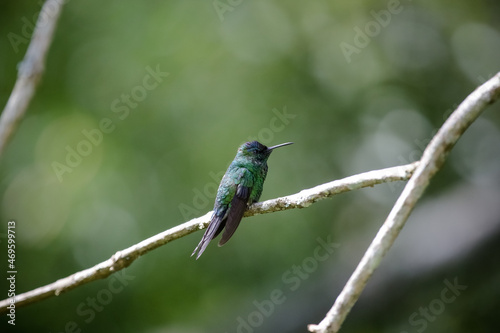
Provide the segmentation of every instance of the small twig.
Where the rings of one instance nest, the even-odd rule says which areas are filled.
[[[142,255],[172,241],[207,227],[212,215],[211,211],[200,217],[196,218],[158,234],[128,248],[117,252],[109,259],[83,271],[78,272],[47,285],[15,296],[16,307],[24,306],[65,292],[92,281],[105,278],[114,273],[128,266]],[[378,184],[396,181],[408,180],[412,175],[418,163],[416,162],[411,164],[372,171],[337,180],[308,189],[302,191],[296,194],[257,203],[250,207],[245,216],[250,216],[290,209],[307,207],[320,200],[341,193],[365,187],[370,187]],[[7,311],[11,298],[0,301],[0,313]],[[189,256],[187,252],[186,256],[187,260]]]
[[[471,93],[450,116],[426,148],[414,175],[406,185],[404,189],[387,218],[385,222],[372,242],[352,275],[336,300],[333,306],[322,321],[317,325],[308,325],[309,332],[326,333],[338,332],[346,317],[364,289],[369,279],[387,252],[391,247],[414,207],[428,185],[431,179],[442,166],[449,152],[462,134],[474,121],[486,107],[500,97],[500,72],[494,77]]]
[[[25,56],[23,60],[19,65],[18,76],[12,92],[4,109],[0,117],[0,156],[2,155],[9,140],[13,134],[25,113],[30,102],[35,93],[37,85],[42,76],[47,53],[53,38],[53,34],[64,3],[62,0],[47,0],[41,9],[33,35]]]

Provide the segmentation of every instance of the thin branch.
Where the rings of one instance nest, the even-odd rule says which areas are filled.
[[[4,109],[0,117],[0,157],[3,153],[7,144],[20,122],[25,113],[30,102],[35,93],[38,84],[43,74],[45,61],[62,8],[64,0],[47,0],[41,9],[32,38],[23,61],[19,65],[18,76],[12,92]]]
[[[24,306],[65,292],[95,280],[102,279],[128,266],[138,258],[148,252],[175,240],[207,227],[210,221],[212,213],[211,211],[200,217],[196,218],[158,234],[128,248],[117,252],[109,259],[83,271],[78,272],[47,285],[16,296],[15,299],[16,307]],[[284,210],[307,207],[320,200],[345,192],[388,182],[409,180],[419,162],[415,162],[411,164],[372,171],[337,180],[308,189],[292,195],[253,204],[246,213],[247,217],[255,215],[269,213]],[[12,298],[0,301],[0,313],[6,312]]]
[[[442,166],[449,152],[460,137],[488,105],[500,98],[500,72],[494,77],[471,93],[450,116],[426,148],[413,176],[407,184],[388,216],[385,222],[372,242],[352,275],[336,300],[333,306],[322,321],[317,325],[308,325],[309,332],[326,333],[338,332],[343,322],[365,287],[368,281],[399,234],[414,207],[428,185],[431,179]]]

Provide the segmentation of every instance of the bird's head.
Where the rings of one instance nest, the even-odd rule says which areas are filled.
[[[255,159],[261,161],[266,161],[269,156],[274,149],[280,147],[288,145],[293,144],[292,142],[288,142],[270,147],[265,146],[257,141],[251,141],[245,143],[239,147],[238,151],[238,155],[249,158]]]

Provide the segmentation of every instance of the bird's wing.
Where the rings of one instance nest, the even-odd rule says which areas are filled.
[[[235,182],[237,186],[236,192],[231,202],[223,235],[218,244],[220,246],[224,245],[232,236],[239,225],[247,206],[254,182],[254,176],[248,169],[240,168]]]

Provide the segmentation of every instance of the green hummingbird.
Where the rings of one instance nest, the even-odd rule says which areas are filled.
[[[191,255],[192,256],[198,251],[197,259],[201,256],[212,239],[213,239],[225,228],[223,235],[218,245],[222,246],[231,238],[238,226],[248,205],[258,201],[263,191],[263,186],[268,170],[267,161],[272,151],[276,148],[292,144],[292,142],[288,142],[270,147],[268,147],[256,141],[247,142],[240,146],[234,159],[228,168],[222,179],[218,189],[215,201],[213,213],[210,223],[200,242]]]

